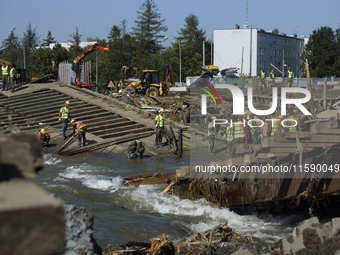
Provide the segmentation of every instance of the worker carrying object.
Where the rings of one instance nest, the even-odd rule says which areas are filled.
[[[73,127],[73,136],[75,139],[75,131],[77,128],[78,134],[78,145],[80,148],[81,144],[81,140],[83,140],[83,146],[87,145],[86,144],[86,136],[87,128],[85,124],[84,124],[80,121],[75,121],[73,118],[70,122]]]
[[[137,157],[137,153],[139,153],[141,158],[143,157],[143,152],[144,154],[145,148],[143,142],[140,140],[135,140],[129,145],[128,150],[128,157],[134,158]]]
[[[38,137],[41,143],[41,146],[45,147],[49,147],[48,146],[50,139],[50,135],[45,129],[41,129],[38,135]]]
[[[1,69],[2,71],[2,80],[3,84],[2,91],[6,90],[7,92],[8,90],[8,81],[9,83],[8,79],[9,77],[8,78],[9,72],[9,67],[5,65],[7,64],[4,62],[3,61],[3,65]]]
[[[164,130],[165,118],[164,114],[164,110],[162,107],[159,111],[159,115],[156,116],[155,121],[156,131],[156,135],[155,144],[156,148],[160,148],[158,147],[162,146],[162,138]]]
[[[11,64],[10,67],[10,73],[9,80],[9,84],[11,84],[11,91],[12,93],[15,92],[15,88],[14,79],[16,72],[16,70],[13,64]]]
[[[62,121],[62,133],[63,139],[66,139],[66,132],[70,116],[69,109],[69,101],[66,101],[65,104],[65,106],[60,108],[59,115],[59,121]]]

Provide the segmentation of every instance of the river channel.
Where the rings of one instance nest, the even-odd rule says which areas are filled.
[[[196,201],[183,200],[173,195],[162,194],[165,185],[148,185],[137,187],[126,187],[122,185],[122,178],[136,175],[173,172],[183,165],[189,165],[189,158],[178,159],[170,157],[144,157],[144,159],[129,159],[124,155],[104,155],[92,154],[87,156],[69,157],[52,155],[47,153],[44,157],[44,168],[37,176],[37,180],[41,186],[58,197],[78,206],[85,207],[94,214],[94,236],[103,249],[107,244],[122,244],[128,241],[148,242],[164,233],[174,242],[194,232],[207,230],[227,220],[230,227],[237,229],[241,234],[252,235],[265,239],[271,237],[277,238],[289,235],[297,224],[302,218],[298,216],[274,216],[266,214],[256,215],[239,215],[226,208],[211,207],[208,202],[203,199]]]

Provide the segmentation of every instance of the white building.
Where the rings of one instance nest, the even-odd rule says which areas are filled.
[[[57,44],[59,44],[64,48],[68,50],[69,50],[69,49],[72,45],[72,43],[70,42],[66,42],[61,43],[52,43],[48,46],[41,46],[42,49],[43,48],[48,48],[53,49],[53,47]],[[79,46],[82,48],[86,49],[93,45],[97,43],[98,42],[95,41],[91,42],[80,42]],[[37,49],[40,48],[40,47],[37,47]]]
[[[248,28],[238,29],[232,29],[214,30],[214,65],[218,65],[221,71],[226,68],[235,67],[239,68],[239,72],[246,76],[257,76],[263,67],[264,68],[268,78],[269,73],[272,68],[270,64],[275,65],[278,69],[282,70],[282,61],[284,56],[285,68],[285,73],[290,66],[294,73],[294,77],[301,77],[302,73],[300,67],[302,62],[300,58],[303,51],[304,43],[305,42],[304,38],[298,38],[294,36],[287,36],[284,34],[273,34],[272,31],[265,32],[263,29],[259,30],[256,28]],[[282,76],[278,71],[274,69],[275,76]],[[242,59],[242,50],[243,52],[243,62]]]

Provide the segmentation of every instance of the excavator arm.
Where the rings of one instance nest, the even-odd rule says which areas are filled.
[[[129,56],[129,66],[131,63],[131,59],[132,53],[130,52],[126,52],[119,50],[113,49],[106,47],[99,46],[98,44],[94,44],[89,48],[82,54],[77,57],[74,62],[72,68],[72,70],[76,72],[76,86],[83,86],[83,85],[80,81],[80,64],[83,59],[87,56],[93,52],[98,50],[100,51],[117,53],[127,55]]]
[[[167,67],[166,75],[165,80],[165,88],[162,89],[166,91],[162,92],[165,94],[170,94],[170,83],[172,83],[172,86],[175,86],[174,76],[171,64],[170,63]]]

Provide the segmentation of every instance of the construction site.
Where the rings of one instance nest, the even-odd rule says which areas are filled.
[[[13,135],[15,141],[24,136],[37,135],[43,129],[50,133],[50,142],[43,148],[38,147],[48,164],[59,166],[58,162],[84,161],[79,171],[73,165],[65,167],[65,173],[59,174],[56,169],[52,169],[57,175],[53,183],[78,177],[87,188],[110,190],[128,189],[134,204],[138,204],[133,197],[157,196],[162,195],[187,201],[207,201],[209,208],[216,208],[241,215],[258,215],[262,213],[274,215],[298,215],[303,219],[316,216],[321,220],[339,216],[340,186],[340,164],[338,156],[340,151],[340,118],[338,81],[325,79],[317,89],[312,89],[310,80],[307,89],[291,90],[284,79],[278,83],[258,78],[218,77],[220,70],[215,66],[206,66],[202,71],[202,75],[184,90],[175,86],[170,65],[163,85],[160,81],[157,70],[143,70],[140,81],[124,80],[110,83],[113,88],[108,95],[99,94],[88,84],[82,83],[77,65],[73,67],[77,77],[74,83],[56,81],[50,76],[17,85],[15,93],[0,91],[0,131],[5,137]],[[202,251],[203,247],[215,247],[226,242],[244,244],[255,243],[261,248],[261,240],[235,231],[226,222],[215,227],[174,243],[165,235],[148,243],[150,233],[142,240],[121,246],[108,245],[103,254],[170,254]],[[70,119],[83,122],[87,128],[85,145],[79,147],[72,133],[72,124],[66,131],[66,136],[62,136],[62,124],[58,114],[65,103],[69,105]],[[123,163],[130,169],[118,177],[111,173],[97,177],[88,171],[87,166],[92,160],[109,160],[113,164]],[[163,138],[160,146],[155,144],[156,124],[155,119],[162,110],[165,116]],[[128,148],[131,142],[140,140],[144,143],[145,153],[130,159]],[[121,205],[120,199],[116,204],[133,211],[146,210],[143,203],[135,209],[130,203]],[[239,137],[235,128],[230,132],[231,122],[243,122]],[[45,188],[53,190],[44,177],[37,175]],[[275,245],[266,243],[268,252],[281,251]],[[274,108],[270,114],[252,114],[255,107],[258,112]],[[244,97],[235,99],[236,88]],[[299,107],[292,102],[299,99],[304,100]],[[161,202],[157,200],[149,203],[151,207]],[[301,110],[303,106],[311,114],[304,114]],[[282,126],[285,118],[290,126]],[[163,249],[171,253],[156,253]],[[263,131],[263,124],[267,122],[267,129]],[[268,120],[279,121],[281,126]],[[77,156],[70,160],[65,156]],[[158,214],[163,210],[154,208]],[[144,189],[150,189],[144,196]],[[200,173],[196,169],[206,169]],[[223,167],[230,170],[221,171]],[[108,243],[110,239],[102,238]],[[207,94],[212,98],[207,100]]]

